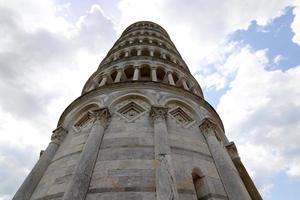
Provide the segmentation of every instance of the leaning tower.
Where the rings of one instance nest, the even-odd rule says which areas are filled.
[[[225,134],[221,119],[211,105],[204,100],[201,88],[191,73],[166,31],[160,26],[151,22],[142,21],[130,25],[122,34],[110,50],[97,69],[86,82],[81,95],[70,104],[61,115],[57,127],[53,132],[50,143],[15,195],[13,200],[155,200],[239,200],[262,199],[243,165],[233,142],[229,142]]]

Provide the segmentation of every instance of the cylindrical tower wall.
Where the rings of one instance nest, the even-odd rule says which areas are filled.
[[[48,167],[43,168],[43,177],[38,174],[40,180],[33,191],[27,194],[31,200],[51,199],[60,200],[70,200],[143,199],[152,200],[221,199],[240,200],[251,199],[226,149],[229,143],[224,133],[222,122],[215,110],[204,100],[201,88],[188,69],[166,31],[157,24],[150,22],[138,22],[128,27],[103,60],[96,71],[86,83],[80,96],[66,108],[59,121],[58,127],[63,127],[67,132],[60,144],[52,159],[46,162]],[[31,172],[32,176],[36,177],[35,172]],[[19,197],[14,200],[25,200]],[[244,195],[236,194],[240,192]]]

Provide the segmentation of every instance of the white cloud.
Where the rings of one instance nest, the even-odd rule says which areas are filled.
[[[245,162],[250,171],[255,172],[253,176],[263,192],[265,191],[265,197],[268,197],[272,183],[272,179],[278,172],[285,172],[290,176],[296,178],[300,178],[299,164],[300,160],[299,152],[300,150],[299,144],[300,138],[298,131],[300,127],[299,119],[300,115],[300,91],[298,87],[300,84],[300,66],[289,69],[284,72],[280,70],[266,71],[266,65],[270,64],[266,56],[266,50],[252,52],[248,46],[229,56],[224,66],[236,65],[236,77],[230,82],[228,91],[221,97],[217,110],[221,117],[225,126],[226,132],[229,138],[237,143],[241,157]]]
[[[0,175],[1,179],[0,188],[0,199],[10,199],[38,158],[40,150],[45,149],[50,141],[51,132],[55,128],[60,115],[63,111],[74,99],[80,95],[83,85],[88,78],[96,69],[101,59],[105,54],[115,38],[114,26],[110,19],[106,17],[100,6],[95,5],[76,21],[70,22],[57,15],[56,10],[59,6],[54,5],[53,1],[47,0],[42,2],[32,0],[21,2],[12,0],[0,4],[0,32],[4,37],[0,37],[0,88],[1,92],[0,105],[0,130],[1,134],[0,143]]]
[[[281,15],[285,7],[292,4],[294,0],[271,0],[261,0],[257,1],[253,0],[240,1],[236,0],[218,1],[217,0],[202,2],[204,1],[191,1],[169,0],[163,1],[121,0],[119,6],[121,13],[121,20],[118,27],[119,32],[131,23],[141,20],[151,20],[162,25],[168,32],[189,66],[192,72],[204,69],[207,64],[215,62],[224,58],[224,54],[228,53],[226,41],[228,34],[240,29],[245,29],[250,25],[251,21],[256,20],[259,25],[265,25],[273,19]]]
[[[252,20],[257,20],[258,24],[264,25],[281,14],[285,7],[293,4],[292,0],[266,0],[260,1],[248,0],[208,1],[204,3],[200,1],[156,0],[151,1],[135,0],[121,0],[118,5],[121,12],[120,18],[109,19],[99,5],[94,5],[74,23],[57,14],[62,14],[62,9],[72,13],[72,5],[68,3],[59,5],[50,0],[39,1],[35,0],[21,1],[11,0],[0,3],[0,81],[1,96],[0,101],[0,131],[2,136],[0,140],[0,175],[1,179],[0,188],[0,199],[9,199],[37,158],[39,151],[47,146],[51,132],[55,127],[60,114],[72,100],[79,96],[84,83],[94,71],[104,55],[115,41],[115,26],[119,34],[131,23],[141,20],[151,20],[160,24],[166,29],[193,72],[200,71],[198,78],[204,87],[222,89],[230,83],[230,89],[222,99],[219,107],[223,119],[231,139],[237,140],[242,157],[256,177],[269,168],[264,165],[257,165],[254,154],[259,155],[260,160],[269,159],[277,165],[289,159],[288,165],[283,165],[290,177],[299,176],[299,160],[289,152],[295,152],[299,148],[292,142],[299,139],[294,130],[299,130],[291,113],[291,109],[298,105],[299,96],[295,87],[299,73],[299,67],[285,72],[278,71],[266,72],[263,67],[268,61],[265,56],[265,50],[250,52],[248,48],[239,49],[239,44],[227,43],[226,37],[235,30],[247,28]],[[272,185],[267,181],[275,172],[271,170],[265,180],[259,180],[265,191],[269,191]],[[298,37],[297,13],[293,24],[293,30]],[[286,130],[289,137],[283,137],[282,142],[277,139],[281,137]],[[225,109],[230,106],[236,101],[236,109]],[[283,113],[287,118],[280,118],[277,113]],[[218,64],[215,69],[211,69],[211,63]],[[292,145],[285,149],[284,143]],[[271,141],[279,148],[274,149]],[[253,129],[253,124],[261,125]],[[275,122],[274,130],[270,128]],[[291,127],[284,126],[289,122]],[[27,160],[17,159],[27,157]],[[277,170],[283,170],[282,165]],[[250,155],[245,154],[249,149]],[[246,143],[249,138],[253,139]]]
[[[277,65],[282,61],[288,59],[282,55],[276,55],[273,60],[273,63]]]
[[[291,27],[294,33],[293,39],[292,39],[294,43],[298,44],[299,46],[300,44],[300,2],[298,1],[297,0],[294,8],[294,10],[293,8],[294,19],[291,25]]]

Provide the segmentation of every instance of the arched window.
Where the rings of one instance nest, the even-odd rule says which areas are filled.
[[[160,67],[158,67],[156,72],[157,74],[157,80],[161,82],[163,82],[165,77],[165,71]]]
[[[151,80],[150,73],[150,67],[147,65],[142,65],[140,74],[141,76],[141,80],[147,81],[146,80],[148,81]]]
[[[206,195],[206,191],[204,190],[206,190],[204,177],[203,175],[199,175],[198,173],[193,172],[192,174],[193,182],[197,199],[201,199]]]
[[[137,56],[137,50],[136,49],[132,49],[130,53],[131,56]]]
[[[124,72],[126,76],[127,80],[132,80],[133,78],[134,70],[132,66],[130,66],[126,68]]]
[[[161,55],[159,51],[157,50],[155,50],[154,53],[154,57],[159,58],[161,57]]]
[[[150,53],[148,49],[143,49],[141,53],[142,56],[150,56]]]
[[[112,72],[110,76],[111,76],[112,81],[114,81],[116,77],[117,73],[116,69],[115,71]]]

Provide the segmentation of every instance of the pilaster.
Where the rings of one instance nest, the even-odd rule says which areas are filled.
[[[67,133],[67,131],[62,127],[58,127],[58,128],[54,130],[52,135],[51,137],[51,141],[45,151],[43,152],[38,161],[33,168],[21,186],[18,190],[13,198],[13,200],[29,200],[33,193],[40,180],[48,167],[56,152],[58,148],[63,141]]]
[[[93,170],[98,154],[101,144],[104,133],[107,126],[110,115],[108,108],[102,108],[97,110],[93,111],[94,122],[93,122],[91,130],[84,147],[74,173],[70,182],[67,190],[64,195],[63,200],[84,200],[88,189]]]
[[[237,173],[233,163],[232,162],[230,157],[222,143],[217,138],[217,125],[211,119],[205,118],[199,127],[207,142],[210,151],[215,163],[217,169],[224,186],[226,192],[228,196],[229,200],[251,200],[251,199],[240,177]]]
[[[175,178],[174,171],[172,164],[171,155],[171,151],[168,140],[168,132],[167,128],[166,121],[168,110],[169,109],[165,107],[155,106],[151,106],[150,117],[154,125],[154,130],[155,152],[155,158],[157,163],[156,168],[156,200],[178,200],[178,196]]]

